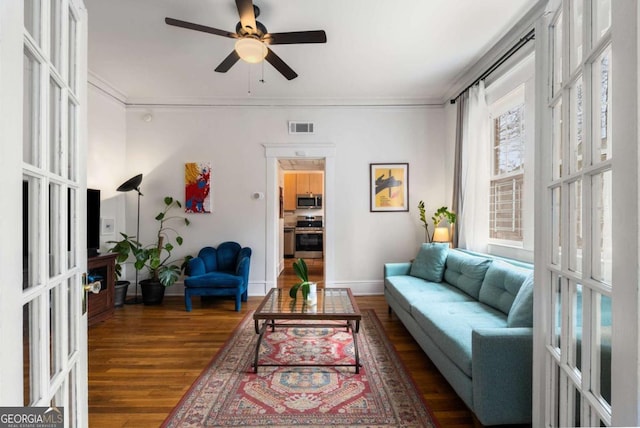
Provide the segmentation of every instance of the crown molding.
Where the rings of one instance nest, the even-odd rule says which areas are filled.
[[[468,68],[460,75],[456,78],[454,83],[447,92],[446,95],[440,102],[444,104],[457,97],[459,93],[469,86],[473,82],[488,68],[526,34],[535,27],[536,22],[544,13],[548,0],[538,0],[512,28],[493,45],[483,52],[472,66]]]
[[[127,105],[127,95],[122,91],[118,89],[112,84],[99,76],[95,73],[88,69],[88,83],[112,98],[124,105]]]

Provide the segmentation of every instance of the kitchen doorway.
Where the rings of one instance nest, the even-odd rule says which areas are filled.
[[[330,288],[334,281],[335,215],[334,209],[335,181],[335,145],[324,143],[290,144],[274,143],[276,144],[264,144],[265,150],[267,179],[266,212],[266,230],[265,253],[266,267],[264,293],[278,285],[278,277],[283,269],[284,233],[283,235],[284,219],[280,219],[280,196],[281,178],[283,171],[280,165],[280,160],[324,160],[324,180],[322,200],[323,212],[323,246],[321,272],[323,272],[323,285]],[[292,263],[294,259],[287,259]]]
[[[277,226],[283,239],[280,245],[280,262],[278,280],[278,286],[288,283],[296,283],[296,278],[292,266],[295,260],[300,258],[304,259],[308,267],[311,280],[324,287],[324,246],[325,226],[324,222],[325,172],[325,159],[285,159],[281,157],[278,161],[279,171],[279,181],[282,188],[281,215]]]

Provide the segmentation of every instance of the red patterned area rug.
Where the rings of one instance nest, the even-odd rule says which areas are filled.
[[[357,375],[353,367],[259,367],[258,374],[253,373],[252,365],[257,339],[251,312],[240,324],[229,340],[195,382],[163,424],[164,427],[225,427],[232,426],[255,427],[361,427],[434,427],[438,426],[387,337],[379,320],[373,311],[364,310],[358,338],[358,345],[362,367]],[[355,362],[352,335],[343,328],[304,328],[286,327],[267,332],[261,346],[260,363],[330,363],[349,364]]]

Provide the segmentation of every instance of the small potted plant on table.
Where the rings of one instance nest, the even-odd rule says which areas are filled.
[[[292,264],[296,274],[300,281],[300,282],[292,286],[289,292],[291,298],[296,299],[298,290],[301,290],[305,304],[307,302],[313,304],[317,296],[317,283],[308,281],[308,269],[305,261],[301,258],[300,258]]]

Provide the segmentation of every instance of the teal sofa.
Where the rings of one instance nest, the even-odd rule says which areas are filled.
[[[520,424],[531,423],[532,393],[532,365],[533,273],[531,265],[503,260],[450,248],[441,244],[423,244],[416,257],[411,263],[389,263],[384,265],[384,293],[390,311],[398,317],[453,388],[483,425]]]

